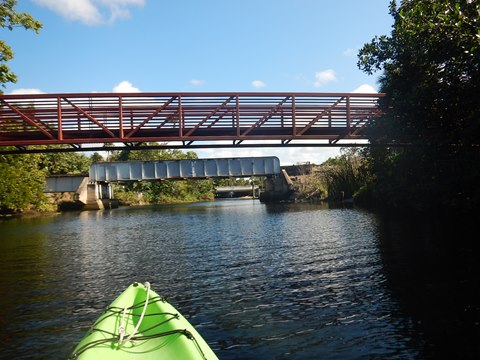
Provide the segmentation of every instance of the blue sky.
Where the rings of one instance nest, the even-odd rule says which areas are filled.
[[[388,12],[388,0],[176,0],[20,0],[16,10],[28,12],[45,25],[39,34],[18,28],[13,31],[2,30],[2,37],[13,49],[16,57],[8,64],[19,77],[18,83],[6,85],[5,93],[18,92],[80,92],[143,91],[148,92],[217,91],[351,92],[360,89],[375,91],[377,76],[367,76],[356,67],[358,49],[375,36],[390,33],[392,20]],[[308,161],[319,163],[338,153],[338,149],[310,148],[197,150],[200,157],[270,155],[276,155],[286,164]]]

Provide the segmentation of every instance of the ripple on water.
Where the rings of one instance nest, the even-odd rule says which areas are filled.
[[[121,209],[110,211],[63,215],[38,222],[20,221],[1,226],[9,238],[0,245],[9,249],[8,255],[0,249],[0,268],[2,289],[8,288],[8,296],[2,298],[2,307],[7,323],[0,331],[0,337],[10,339],[3,355],[22,359],[37,355],[46,358],[66,354],[107,304],[132,281],[150,281],[158,292],[167,297],[196,325],[222,359],[278,359],[386,357],[411,357],[416,354],[402,337],[405,325],[404,320],[396,318],[397,306],[385,288],[381,260],[376,243],[376,225],[374,216],[355,210],[326,210],[309,206],[269,207],[253,201],[226,201],[189,205]]]

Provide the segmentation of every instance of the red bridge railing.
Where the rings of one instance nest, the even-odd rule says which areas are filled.
[[[0,146],[12,146],[23,148],[33,145],[69,145],[80,147],[84,144],[109,144],[133,146],[147,142],[157,142],[168,143],[177,142],[186,147],[213,146],[224,146],[253,145],[269,146],[273,143],[265,140],[278,140],[277,144],[282,146],[300,144],[336,144],[345,140],[365,139],[363,130],[369,121],[380,114],[377,100],[385,94],[329,93],[103,93],[70,94],[0,95]]]

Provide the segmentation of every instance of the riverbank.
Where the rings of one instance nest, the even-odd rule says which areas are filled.
[[[73,194],[67,193],[63,193],[52,196],[49,196],[47,204],[40,210],[26,209],[14,212],[12,211],[0,212],[0,219],[25,218],[48,216],[69,212],[79,212],[85,210],[83,204],[73,200]],[[116,208],[120,206],[128,207],[129,206],[142,206],[163,205],[184,204],[208,201],[214,200],[214,196],[176,198],[170,197],[163,199],[165,201],[157,202],[146,202],[141,194],[131,194],[130,196],[117,199],[109,200],[108,205],[104,208]]]

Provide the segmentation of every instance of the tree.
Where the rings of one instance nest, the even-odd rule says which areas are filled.
[[[44,154],[4,155],[0,155],[0,213],[19,212],[27,209],[40,210],[44,210],[48,209],[45,197],[43,193],[46,176],[54,175],[75,174],[87,174],[92,159],[82,154],[74,153],[47,153]]]
[[[404,0],[398,7],[395,1],[390,2],[390,12],[394,19],[391,35],[376,37],[359,51],[358,67],[369,74],[383,70],[380,80],[381,90],[388,95],[381,102],[385,115],[374,121],[367,131],[372,144],[394,143],[405,144],[404,148],[384,148],[374,147],[367,151],[367,158],[373,181],[370,185],[379,200],[392,206],[412,206],[419,210],[450,207],[467,208],[480,203],[477,189],[480,178],[478,163],[480,159],[480,116],[478,104],[480,77],[480,2],[471,0]]]
[[[44,171],[38,169],[38,164],[40,155],[0,155],[0,213],[17,212],[21,211],[30,207],[37,208],[41,207],[45,198],[43,193],[45,177]]]
[[[40,169],[45,169],[47,175],[56,175],[79,174],[87,174],[89,171],[89,167],[92,161],[92,159],[83,154],[70,152],[65,153],[47,153],[42,155],[39,164]]]
[[[22,27],[27,30],[34,30],[37,34],[42,27],[40,22],[36,20],[30,15],[26,13],[19,13],[13,8],[17,5],[17,0],[2,0],[0,3],[0,27],[12,30],[17,27]],[[0,40],[0,82],[4,88],[5,84],[9,82],[15,83],[17,81],[17,77],[5,63],[12,59],[14,55],[12,49],[4,41]]]
[[[100,162],[104,162],[105,160],[102,155],[97,152],[94,152],[90,158],[91,162],[94,163]]]
[[[341,148],[341,155],[333,158],[330,158],[321,165],[321,169],[322,179],[326,186],[329,199],[335,201],[343,200],[352,198],[356,193],[365,183],[365,173],[362,169],[363,163],[363,158],[359,150],[355,148]]]

